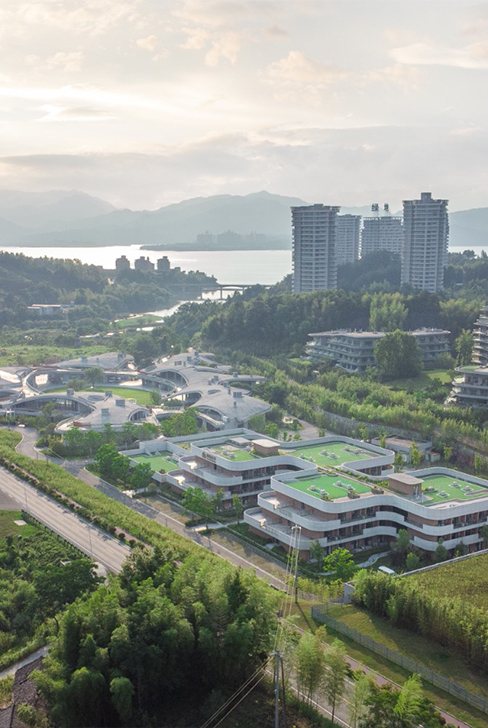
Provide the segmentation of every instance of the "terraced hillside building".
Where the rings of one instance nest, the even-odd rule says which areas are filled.
[[[367,367],[376,366],[374,351],[375,343],[385,336],[386,332],[376,332],[341,330],[312,333],[308,335],[313,339],[307,346],[307,355],[312,362],[319,362],[326,358],[330,359],[347,371],[357,373],[362,373],[366,371]],[[433,364],[438,357],[450,352],[449,331],[438,329],[419,329],[406,332],[414,337],[420,350],[422,360],[426,365]]]
[[[246,506],[256,504],[258,494],[269,489],[272,476],[279,473],[306,471],[312,466],[321,469],[332,467],[362,475],[385,477],[392,472],[394,452],[345,437],[331,436],[303,442],[280,442],[246,429],[238,429],[233,431],[156,440],[142,443],[139,449],[123,453],[137,462],[148,462],[154,470],[154,481],[169,484],[175,492],[183,493],[189,488],[200,488],[210,497],[214,497],[221,489],[223,507],[231,507],[232,495],[237,495]]]
[[[293,271],[293,293],[302,293],[317,290],[333,289],[337,287],[337,267],[336,250],[337,216],[340,208],[320,204],[306,206],[292,207]]]
[[[478,318],[474,325],[473,334],[474,343],[473,352],[473,363],[482,367],[488,365],[488,306],[484,306],[481,310]]]
[[[452,389],[446,404],[451,404],[463,407],[488,407],[488,366],[468,365],[455,369],[458,373],[453,382]]]
[[[310,559],[310,545],[317,541],[327,554],[340,546],[353,552],[383,546],[387,548],[397,537],[399,529],[406,529],[414,546],[431,553],[436,550],[440,537],[449,551],[463,543],[470,552],[483,548],[483,529],[488,523],[488,481],[447,468],[428,468],[404,474],[394,474],[389,477],[387,488],[365,482],[341,473],[321,472],[315,467],[299,473],[275,474],[271,480],[271,489],[258,495],[258,506],[245,511],[244,519],[252,531],[287,548],[295,544],[295,526],[301,526],[300,557]]]

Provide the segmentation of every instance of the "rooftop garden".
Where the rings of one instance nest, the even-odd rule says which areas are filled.
[[[142,455],[131,457],[131,459],[137,463],[145,463],[149,464],[153,472],[168,472],[178,467],[178,464],[176,459],[169,455]]]
[[[371,488],[364,484],[338,474],[336,475],[319,475],[288,481],[285,484],[298,490],[313,496],[319,499],[325,499],[334,500],[347,497],[349,493],[364,494],[371,493]]]
[[[463,477],[456,477],[444,475],[430,475],[423,477],[423,494],[432,499],[423,505],[432,505],[451,500],[468,500],[476,498],[488,496],[488,488],[482,486],[470,480],[463,474]]]
[[[280,447],[280,454],[292,454],[312,462],[320,467],[336,467],[344,463],[361,459],[373,458],[377,454],[370,450],[365,446],[358,447],[341,441],[336,441],[307,447],[308,446],[286,449]]]

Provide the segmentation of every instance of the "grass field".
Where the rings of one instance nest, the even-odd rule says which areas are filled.
[[[90,356],[105,353],[111,350],[109,347],[102,345],[94,345],[76,349],[74,348],[51,346],[52,345],[41,346],[22,344],[5,347],[0,347],[0,366],[31,365],[39,365],[51,361],[60,361],[75,358],[82,355]]]
[[[300,447],[291,449],[281,448],[280,451],[283,454],[292,454],[310,460],[320,467],[336,467],[347,462],[374,457],[375,453],[371,452],[365,447],[358,448],[343,442],[338,441],[307,447]]]
[[[119,320],[116,320],[114,323],[116,328],[126,328],[139,327],[150,326],[154,325],[159,322],[162,323],[161,317],[153,314],[142,314]]]
[[[136,388],[114,387],[106,386],[108,387],[99,387],[94,389],[93,391],[100,392],[110,391],[115,395],[130,399],[135,399],[139,405],[151,405],[151,393],[148,391]]]
[[[488,610],[488,555],[480,555],[455,563],[446,563],[435,569],[407,578],[414,579],[425,590],[437,596],[458,597],[470,604]]]
[[[335,499],[347,497],[348,490],[346,486],[350,486],[358,493],[370,493],[371,491],[369,487],[357,481],[354,481],[342,475],[337,474],[335,475],[320,475],[297,479],[293,481],[289,481],[285,484],[320,499],[323,494],[332,499]],[[344,484],[342,486],[336,485],[339,481]]]
[[[135,456],[130,459],[138,463],[145,463],[149,464],[154,472],[168,472],[177,468],[178,464],[175,459],[168,455],[161,455],[157,456]]]
[[[438,380],[443,384],[450,384],[452,380],[449,370],[441,369],[435,369],[437,370],[423,371],[416,377],[394,380],[387,382],[387,385],[393,387],[410,391],[421,390],[426,388],[433,383],[434,380]]]
[[[35,526],[28,524],[24,526],[19,526],[14,523],[15,520],[22,520],[22,515],[21,511],[0,511],[0,545],[4,543],[7,536],[11,536],[15,537],[19,535],[23,536],[23,537],[32,535],[36,530]]]

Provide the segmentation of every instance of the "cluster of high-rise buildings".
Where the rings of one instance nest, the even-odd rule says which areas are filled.
[[[423,192],[418,200],[403,201],[403,217],[391,215],[387,203],[381,213],[377,204],[372,205],[372,215],[363,219],[358,215],[339,215],[340,207],[317,204],[292,208],[293,260],[293,291],[299,293],[337,287],[337,268],[341,265],[353,262],[374,252],[383,250],[398,254],[401,258],[401,283],[431,292],[437,292],[443,285],[444,268],[447,260],[449,224],[446,200],[433,199],[431,193]]]
[[[155,266],[148,257],[141,256],[134,261],[134,270],[142,272],[154,272]],[[125,255],[123,255],[115,260],[115,267],[117,272],[121,272],[131,270],[131,264]],[[170,270],[171,266],[170,262],[167,256],[164,256],[157,260],[157,272],[166,272]]]

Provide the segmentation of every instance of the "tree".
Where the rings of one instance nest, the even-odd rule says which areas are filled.
[[[211,498],[213,507],[215,513],[219,513],[222,509],[223,505],[223,491],[220,487],[216,494]]]
[[[112,702],[123,722],[128,721],[132,715],[132,698],[134,691],[134,687],[131,681],[126,677],[114,677],[110,683],[110,691],[112,698]]]
[[[150,399],[152,404],[156,406],[160,405],[162,400],[162,396],[161,396],[160,392],[156,391],[157,390],[152,390],[150,393]]]
[[[185,493],[181,501],[182,506],[191,513],[195,513],[203,517],[207,526],[212,517],[214,508],[212,501],[204,492],[200,487],[189,487]]]
[[[411,552],[407,554],[406,559],[406,568],[408,572],[416,570],[419,567],[420,563],[420,559],[418,555],[412,552]]]
[[[418,718],[423,698],[421,678],[419,674],[413,674],[410,678],[405,681],[398,697],[394,710],[395,715],[403,721],[403,725],[412,725],[416,723]]]
[[[351,553],[347,549],[339,548],[334,550],[331,554],[325,557],[323,561],[323,569],[327,572],[333,572],[335,578],[343,582],[349,581],[353,577],[357,570]]]
[[[404,565],[408,553],[411,548],[411,542],[410,537],[406,529],[400,529],[398,532],[397,539],[391,544],[392,558],[394,563]]]
[[[395,454],[394,459],[394,468],[395,472],[401,472],[405,464],[404,458],[400,452],[399,452]]]
[[[235,492],[232,496],[232,504],[235,514],[238,523],[239,523],[243,515],[244,508],[241,500]]]
[[[472,357],[474,343],[473,336],[473,332],[464,328],[455,340],[456,362],[457,366],[465,366],[470,364]]]
[[[92,386],[95,386],[98,382],[103,382],[105,375],[104,371],[99,367],[89,367],[84,373],[84,378],[86,382]]]
[[[325,661],[327,669],[324,679],[324,693],[331,707],[331,719],[333,724],[337,704],[340,700],[344,692],[348,667],[345,655],[345,646],[341,641],[336,639],[332,644],[325,654]]]
[[[375,293],[372,297],[370,305],[370,313],[369,326],[371,331],[393,331],[403,328],[408,311],[402,300],[402,295],[398,293]]]
[[[477,453],[474,456],[474,462],[473,460],[474,469],[476,473],[479,473],[483,471],[485,462],[483,457]]]
[[[487,548],[488,546],[488,525],[484,525],[480,530],[480,535],[481,535],[484,547]]]
[[[324,677],[326,660],[320,640],[314,634],[306,633],[301,636],[295,651],[295,666],[298,682],[300,692],[304,694],[309,701],[313,700],[313,697]]]
[[[410,449],[410,457],[411,463],[414,469],[418,468],[422,459],[422,454],[418,448],[418,447],[414,441]]]
[[[359,670],[354,676],[354,683],[352,692],[349,699],[349,720],[352,728],[359,728],[360,722],[367,712],[366,700],[370,692],[371,686],[371,680],[366,674]]]
[[[443,538],[439,538],[437,546],[434,553],[434,561],[437,563],[444,561],[448,558],[448,554],[447,550],[443,544]]]
[[[386,446],[386,434],[383,430],[379,439],[379,446],[383,448],[387,447]]]
[[[322,571],[324,556],[324,549],[318,541],[311,541],[309,549],[310,551],[310,558],[316,561],[315,565],[318,572]]]
[[[462,540],[458,545],[455,551],[455,553],[456,557],[463,556],[467,554],[468,549],[466,545]]]
[[[396,329],[396,331],[387,334],[375,344],[375,357],[381,378],[387,380],[400,378],[415,377],[419,374],[421,367],[420,351],[415,338],[411,335]]]
[[[451,459],[453,450],[452,446],[447,445],[443,445],[443,455],[445,460],[448,461]]]
[[[147,489],[152,481],[153,472],[151,466],[147,463],[139,463],[131,470],[130,480],[131,484],[135,490],[143,489]]]

